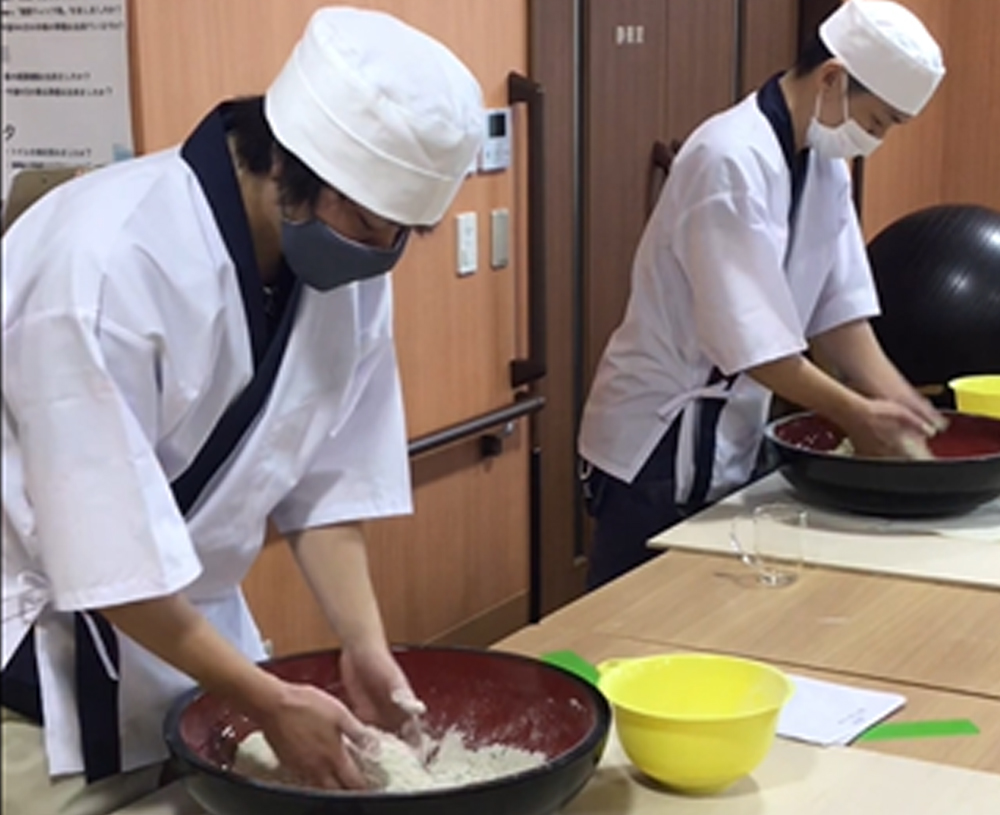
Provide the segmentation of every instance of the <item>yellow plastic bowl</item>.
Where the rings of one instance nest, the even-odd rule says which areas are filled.
[[[754,770],[765,757],[773,742],[780,711],[793,692],[793,683],[779,670],[758,662],[726,656],[705,654],[673,654],[626,660],[612,660],[599,664],[599,687],[614,708],[616,733],[627,756],[644,774],[682,793],[704,795],[717,793]]]
[[[962,377],[951,380],[949,384],[955,395],[957,408],[960,412],[983,415],[1000,419],[1000,374],[996,375],[983,375]]]

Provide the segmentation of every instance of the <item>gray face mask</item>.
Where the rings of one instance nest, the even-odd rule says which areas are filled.
[[[393,246],[386,249],[361,244],[340,235],[328,225],[317,219],[298,223],[283,220],[281,227],[282,252],[293,273],[307,285],[320,291],[328,291],[345,284],[378,276],[391,270],[397,263],[406,245],[409,234],[409,229],[402,228]]]

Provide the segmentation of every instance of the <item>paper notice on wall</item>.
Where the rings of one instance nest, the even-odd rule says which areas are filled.
[[[3,168],[2,193],[5,200],[13,177],[21,170],[57,166],[98,166],[132,156],[132,143],[125,0],[2,0],[2,122]]]

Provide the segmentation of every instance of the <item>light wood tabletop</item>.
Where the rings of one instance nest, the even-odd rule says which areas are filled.
[[[818,749],[779,739],[759,767],[720,794],[706,797],[690,797],[674,794],[639,776],[615,740],[611,739],[596,773],[582,793],[562,812],[568,815],[996,815],[1000,792],[1000,776],[845,748]]]
[[[790,815],[994,815],[1000,794],[1000,776],[952,767],[839,748],[819,750],[790,742],[777,742],[759,768],[722,793],[709,797],[686,797],[674,794],[638,776],[612,735],[594,776],[580,794],[561,812],[568,815]],[[178,782],[118,812],[114,815],[207,815],[186,793]]]
[[[785,664],[1000,699],[1000,590],[809,567],[793,586],[775,589],[758,586],[742,563],[731,557],[672,551],[545,618],[568,629],[624,636],[670,646],[733,653]]]
[[[680,650],[727,652],[766,660],[791,673],[905,695],[907,702],[891,719],[896,722],[967,718],[981,730],[977,735],[867,742],[847,748],[821,748],[778,738],[761,766],[724,793],[704,798],[685,798],[641,778],[612,736],[594,777],[565,811],[566,815],[650,815],[667,811],[682,815],[992,815],[1000,809],[1000,591],[817,568],[808,569],[795,586],[775,590],[758,587],[737,560],[710,555],[672,552],[495,644],[494,648],[538,656],[553,650],[573,650],[592,662]],[[200,811],[176,784],[120,815],[196,815]]]
[[[1000,773],[1000,700],[813,669],[773,661],[777,667],[792,673],[877,691],[900,693],[906,697],[906,705],[886,721],[896,722],[967,719],[981,730],[978,735],[877,741],[857,743],[857,748],[973,769]],[[537,657],[553,651],[571,650],[594,664],[606,659],[638,657],[691,649],[655,643],[623,636],[565,628],[559,621],[546,620],[539,624],[527,627],[494,644],[492,648]]]

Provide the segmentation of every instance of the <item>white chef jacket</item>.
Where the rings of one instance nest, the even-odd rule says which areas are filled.
[[[597,369],[582,419],[578,449],[583,458],[615,477],[631,483],[675,418],[682,417],[676,467],[677,501],[682,504],[690,492],[694,474],[695,406],[701,396],[726,399],[718,426],[709,499],[714,499],[746,483],[752,472],[768,415],[770,393],[748,376],[739,377],[728,391],[726,381],[707,385],[714,366],[727,376],[807,349],[807,339],[848,322],[878,314],[877,298],[851,195],[847,163],[811,155],[793,232],[790,228],[791,172],[776,134],[753,96],[704,122],[687,140],[673,163],[668,180],[638,246],[633,266],[631,294],[624,320],[611,337]]]
[[[50,772],[55,775],[82,771],[73,671],[73,612],[182,592],[249,659],[264,659],[261,639],[241,594],[240,583],[260,551],[269,515],[282,531],[409,513],[412,509],[404,416],[392,331],[391,279],[387,275],[328,291],[304,289],[285,356],[264,410],[184,520],[173,501],[170,484],[191,462],[226,407],[253,376],[251,337],[233,261],[196,175],[175,149],[90,173],[51,192],[17,222],[3,239],[3,664],[34,625]],[[119,636],[122,761],[125,771],[166,757],[160,728],[169,703],[192,682],[123,636]]]

